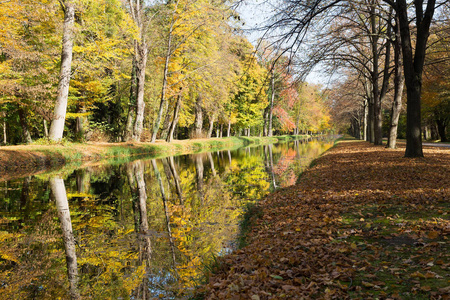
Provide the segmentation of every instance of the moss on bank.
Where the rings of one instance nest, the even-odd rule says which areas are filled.
[[[73,168],[80,167],[86,163],[101,162],[122,162],[129,159],[134,156],[144,156],[152,158],[157,158],[169,156],[237,148],[250,145],[259,145],[275,143],[281,141],[285,141],[302,139],[309,137],[304,135],[290,136],[268,137],[235,137],[187,140],[177,140],[170,143],[159,141],[155,143],[100,143],[92,144],[88,143],[82,144],[74,143],[70,143],[47,145],[41,145],[33,144],[29,145],[11,146],[0,147],[0,179],[4,180],[28,175],[34,173],[67,165]]]

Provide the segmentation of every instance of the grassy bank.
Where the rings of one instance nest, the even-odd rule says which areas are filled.
[[[450,268],[449,218],[450,210],[449,198],[450,194],[450,151],[445,149],[424,148],[425,158],[409,159],[403,157],[404,149],[393,150],[356,141],[342,141],[315,161],[315,165],[305,172],[297,185],[277,191],[263,199],[255,210],[260,216],[254,219],[247,235],[247,246],[227,256],[220,258],[206,285],[199,289],[197,298],[204,299],[429,299],[444,299],[450,292],[448,275]]]
[[[181,140],[177,140],[170,143],[159,141],[155,143],[71,143],[48,145],[37,145],[37,144],[14,146],[8,146],[0,147],[0,180],[4,180],[18,177],[54,168],[58,168],[64,165],[70,165],[75,168],[87,163],[106,161],[112,162],[117,161],[123,161],[133,156],[146,156],[155,158],[169,156],[220,150],[225,149],[233,149],[249,145],[260,145],[305,138],[308,136],[281,136],[279,137],[239,137]]]

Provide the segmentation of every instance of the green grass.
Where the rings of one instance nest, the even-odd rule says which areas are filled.
[[[16,151],[23,154],[28,153],[32,155],[17,157],[14,162],[15,155],[10,155],[8,160],[3,161],[0,165],[0,171],[7,172],[13,177],[17,169],[18,162],[20,162],[20,170],[22,173],[26,169],[30,171],[35,171],[45,169],[53,169],[67,165],[70,169],[74,166],[81,166],[83,162],[102,161],[109,163],[116,161],[124,162],[124,158],[131,160],[136,157],[157,158],[202,152],[237,149],[244,146],[270,144],[280,141],[295,140],[306,138],[308,136],[283,136],[279,137],[232,137],[197,140],[190,140],[174,141],[171,143],[164,143],[160,142],[154,143],[106,144],[94,144],[72,143],[66,141],[59,143],[40,141],[38,143],[26,146],[13,146],[6,148],[0,149],[0,151]]]
[[[445,266],[449,263],[450,246],[445,236],[430,236],[429,222],[441,222],[438,220],[449,218],[446,214],[450,208],[448,201],[438,201],[428,206],[415,205],[404,199],[393,199],[391,203],[375,204],[368,204],[351,208],[354,212],[343,215],[341,222],[346,228],[356,230],[359,234],[351,235],[340,241],[351,244],[355,244],[358,250],[354,255],[364,263],[356,267],[357,271],[352,284],[363,287],[363,291],[353,291],[348,293],[351,298],[357,298],[361,296],[360,292],[370,293],[374,297],[384,298],[388,295],[395,295],[399,298],[406,299],[429,299],[429,290],[436,290],[448,286],[448,272]],[[381,283],[376,287],[370,286],[375,282]]]

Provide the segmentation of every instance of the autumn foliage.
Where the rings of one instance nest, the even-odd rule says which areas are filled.
[[[402,150],[387,150],[381,147],[372,146],[365,142],[341,142],[316,161],[315,166],[303,174],[296,185],[282,189],[268,196],[260,202],[256,210],[261,217],[254,218],[253,226],[247,238],[249,245],[221,259],[216,269],[210,276],[209,281],[199,292],[207,299],[344,299],[350,298],[365,299],[448,299],[449,242],[448,237],[450,224],[448,214],[450,151],[439,149],[425,149],[426,158],[414,159],[400,158]]]

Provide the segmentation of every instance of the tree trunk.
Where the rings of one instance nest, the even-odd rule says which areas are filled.
[[[173,10],[172,20],[170,24],[167,40],[167,48],[164,67],[163,72],[163,80],[161,92],[160,102],[160,106],[158,112],[157,118],[154,125],[151,140],[151,142],[155,142],[159,128],[166,99],[167,81],[168,72],[170,60],[172,53],[172,47],[173,29],[175,22],[175,16],[177,9],[178,5],[178,1],[177,1],[174,12]]]
[[[396,19],[395,36],[396,34],[394,45],[394,99],[392,105],[390,121],[390,127],[387,147],[392,149],[396,149],[396,142],[398,131],[398,123],[401,110],[402,106],[402,97],[405,79],[402,73],[401,58],[401,51],[400,32],[398,24],[398,16]]]
[[[48,134],[48,128],[46,119],[43,119],[43,123],[44,135],[45,138],[49,138],[48,137],[49,132]]]
[[[263,128],[263,136],[267,136],[268,132],[268,123],[269,113],[268,115],[269,110],[269,106],[267,106],[264,110],[263,117],[264,121]]]
[[[399,20],[401,39],[403,58],[403,66],[407,91],[407,115],[406,144],[405,157],[423,157],[421,127],[421,99],[422,77],[427,42],[429,35],[429,30],[432,18],[433,18],[436,0],[431,0],[427,1],[425,14],[423,11],[423,1],[418,0],[414,2],[415,6],[417,34],[415,46],[415,52],[413,57],[413,49],[411,41],[411,35],[408,14],[409,7],[405,0],[396,0],[396,8]]]
[[[133,140],[140,141],[143,128],[144,115],[145,107],[144,97],[145,79],[145,72],[147,61],[147,45],[143,37],[141,37],[141,43],[135,40],[135,46],[136,70],[137,87],[136,100],[136,116],[133,131]]]
[[[436,121],[438,132],[440,137],[440,141],[443,142],[447,142],[446,133],[445,134],[446,125],[442,120],[438,118]]]
[[[170,101],[166,101],[166,113],[163,124],[163,129],[162,127],[160,138],[164,140],[166,140],[170,129],[172,116],[172,110],[168,109],[170,108],[168,102]]]
[[[371,10],[370,12],[371,16],[370,20],[371,26],[371,42],[372,58],[373,62],[371,78],[372,82],[373,116],[373,126],[374,136],[373,141],[375,145],[382,145],[382,122],[381,101],[379,88],[378,84],[379,72],[379,65],[378,67],[379,59],[378,43],[379,37],[378,32],[376,27],[377,23],[376,8],[376,4],[374,0],[371,3]]]
[[[55,141],[61,140],[63,136],[68,97],[71,74],[72,54],[74,34],[73,30],[74,26],[74,20],[75,10],[72,1],[66,0],[60,2],[63,7],[64,15],[64,19],[62,43],[61,64],[58,88],[58,93],[56,101],[49,134],[49,139]]]
[[[136,103],[137,87],[137,78],[136,74],[137,72],[137,68],[136,57],[134,56],[132,60],[132,67],[131,74],[130,89],[129,104],[128,108],[129,108],[127,116],[127,120],[126,125],[124,137],[123,136],[124,141],[128,141],[132,139],[133,135],[133,128],[135,112]]]
[[[231,129],[231,123],[232,122],[228,121],[227,136],[228,137],[230,137]]]
[[[24,142],[28,144],[33,142],[32,141],[31,135],[28,128],[28,126],[27,119],[25,115],[25,111],[21,106],[18,110],[19,118],[22,129],[22,134]]]
[[[177,100],[175,107],[173,119],[169,129],[169,131],[166,142],[171,142],[173,139],[175,127],[177,126],[179,117],[179,112],[181,105],[181,95],[178,95]]]
[[[68,202],[64,183],[63,179],[54,177],[50,179],[50,185],[52,193],[54,196],[61,226],[65,249],[69,286],[69,292],[72,299],[80,299],[80,294],[78,288],[78,278],[77,261],[75,240],[74,238]]]
[[[377,122],[376,127],[378,132],[375,136],[375,145],[382,145],[382,115],[381,106],[385,99],[388,91],[389,85],[390,72],[391,54],[391,48],[392,28],[391,24],[392,16],[392,8],[389,13],[387,31],[386,33],[387,37],[385,47],[385,57],[383,75],[383,79],[379,99],[379,114],[377,118],[376,117]]]
[[[80,116],[76,118],[76,136],[79,141],[83,141],[84,140],[86,135],[87,119],[85,116]],[[83,107],[82,107],[78,109],[78,113],[82,113],[82,114],[86,113],[86,109]]]
[[[273,107],[275,96],[275,83],[274,66],[272,67],[271,85],[271,92],[272,90],[271,96],[269,112],[268,132],[267,136],[271,137],[273,134],[272,130],[273,114]]]
[[[364,123],[363,127],[363,131],[364,139],[365,141],[369,141],[368,132],[368,122],[369,118],[368,103],[367,99],[365,99],[364,102],[364,117],[363,123]]]
[[[215,116],[213,114],[210,118],[209,123],[209,128],[207,137],[210,138],[211,138],[213,130]]]
[[[367,138],[366,140],[372,143],[374,142],[374,126],[373,99],[373,91],[370,87],[370,83],[367,79],[364,84],[365,91],[367,104],[367,121],[366,134]]]
[[[202,104],[202,100],[200,96],[197,96],[196,102],[195,105],[195,112],[194,131],[194,138],[201,138],[202,136],[203,117]]]
[[[368,102],[368,117],[367,132],[368,140],[369,142],[374,143],[374,118],[373,120],[374,114],[372,98],[370,98]]]
[[[7,143],[7,135],[6,126],[6,122],[4,119],[3,124],[3,144],[6,145]]]

